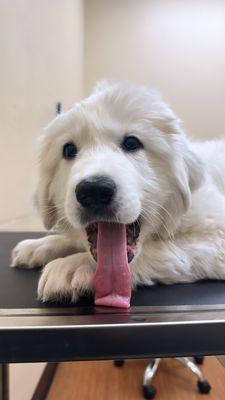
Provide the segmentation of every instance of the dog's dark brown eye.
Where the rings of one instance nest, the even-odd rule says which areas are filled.
[[[139,141],[139,139],[133,136],[129,136],[125,138],[122,144],[123,151],[124,150],[128,152],[133,152],[139,149],[143,148],[143,144]]]
[[[77,150],[76,146],[72,143],[66,143],[63,148],[63,157],[66,159],[71,159],[75,158],[76,154],[77,154]]]

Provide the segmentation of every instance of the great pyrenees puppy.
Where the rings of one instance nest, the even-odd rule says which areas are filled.
[[[38,285],[38,297],[43,301],[58,301],[67,296],[76,302],[81,295],[93,291],[93,280],[97,263],[103,264],[100,278],[95,287],[107,297],[114,290],[118,292],[129,289],[129,284],[134,288],[137,284],[152,285],[158,282],[169,284],[180,282],[191,282],[201,279],[225,279],[225,141],[221,140],[208,142],[194,143],[186,138],[179,120],[156,92],[148,88],[125,83],[111,84],[102,81],[90,96],[59,116],[48,125],[40,139],[39,152],[39,181],[36,197],[36,203],[44,224],[48,230],[53,229],[58,233],[38,239],[21,241],[12,252],[12,266],[24,266],[31,268],[45,265]],[[111,305],[120,305],[120,299],[118,303],[111,298]],[[129,283],[128,268],[132,275]]]

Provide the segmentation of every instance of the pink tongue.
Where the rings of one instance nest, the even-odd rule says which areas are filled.
[[[131,288],[131,274],[127,258],[126,228],[124,224],[114,223],[100,222],[98,226],[97,255],[97,267],[93,282],[95,290],[95,304],[100,305],[126,308],[130,308]]]

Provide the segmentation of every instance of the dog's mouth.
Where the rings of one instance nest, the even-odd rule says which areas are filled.
[[[132,261],[135,256],[137,252],[137,244],[140,233],[140,218],[133,223],[126,225],[125,224],[126,230],[126,246],[128,264]],[[86,227],[86,232],[88,241],[90,245],[90,251],[92,255],[96,262],[97,262],[98,252],[98,248],[97,244],[98,240],[98,229],[99,223],[95,222],[90,224]],[[109,228],[113,223],[109,222]]]
[[[93,223],[86,228],[86,230],[91,252],[94,258],[97,262],[97,266],[93,281],[93,283],[95,290],[95,304],[100,305],[127,308],[130,306],[131,289],[131,273],[129,265],[137,251],[137,242],[140,232],[140,225],[138,220],[135,223],[128,225],[112,222],[103,222]]]

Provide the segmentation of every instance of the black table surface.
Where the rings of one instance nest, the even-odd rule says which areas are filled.
[[[208,281],[191,284],[163,285],[158,285],[151,287],[141,287],[132,294],[131,310],[124,310],[102,307],[95,307],[92,298],[83,298],[76,304],[52,304],[39,302],[36,297],[37,285],[41,269],[26,269],[10,268],[10,252],[17,242],[24,239],[42,237],[44,233],[22,232],[0,232],[0,362],[53,361],[89,359],[137,358],[153,356],[173,356],[187,354],[225,354],[225,282],[219,281]]]
[[[61,307],[83,307],[94,306],[92,298],[84,298],[76,304],[60,304],[42,303],[37,300],[36,296],[38,280],[41,273],[41,269],[31,269],[9,268],[10,262],[10,254],[12,249],[20,240],[41,237],[45,234],[39,232],[0,232],[0,309],[9,308],[38,308]],[[156,306],[201,305],[225,304],[225,282],[221,281],[205,281],[189,284],[163,285],[157,285],[150,287],[140,287],[132,293],[131,305],[136,307],[141,306]]]

